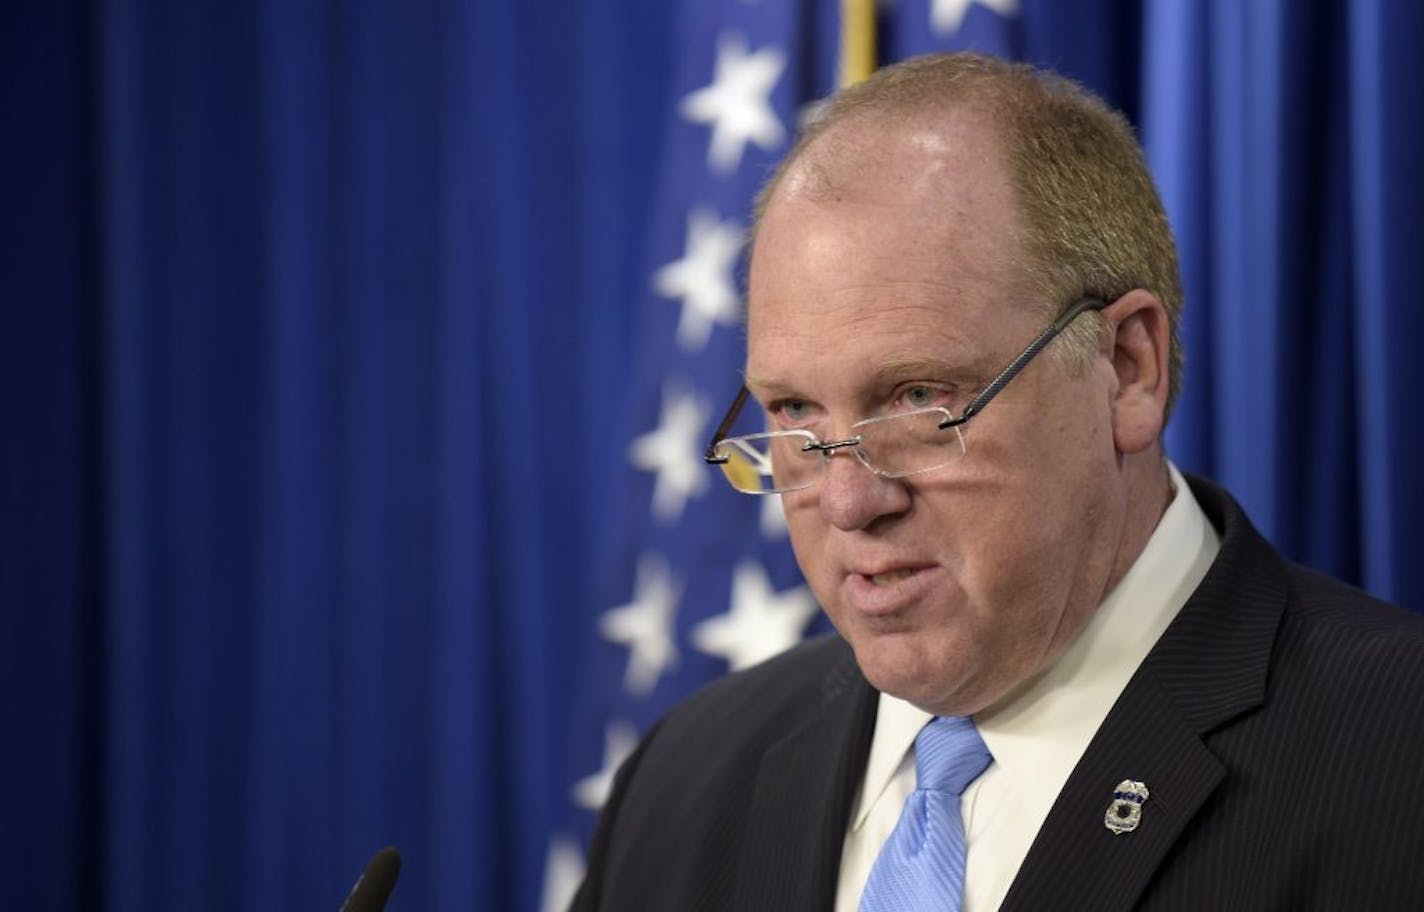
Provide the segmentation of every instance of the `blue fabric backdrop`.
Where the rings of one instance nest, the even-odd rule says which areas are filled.
[[[0,865],[15,909],[333,909],[373,850],[393,842],[407,859],[392,909],[536,909],[551,836],[587,827],[568,807],[569,789],[596,761],[586,697],[607,663],[599,626],[634,578],[628,516],[646,512],[649,482],[627,476],[639,409],[656,407],[647,353],[667,328],[648,326],[653,274],[680,246],[684,223],[660,216],[669,162],[701,127],[670,121],[686,93],[710,81],[712,39],[750,8],[793,47],[776,103],[784,113],[830,86],[835,4],[771,0],[444,2],[163,3],[152,0],[69,0],[0,11],[3,323],[0,327],[0,732]],[[902,0],[881,12],[887,57],[971,40],[1054,65],[1107,95],[1138,123],[1180,239],[1188,293],[1188,384],[1168,438],[1177,461],[1226,482],[1286,552],[1417,609],[1424,607],[1423,361],[1410,349],[1424,333],[1413,273],[1424,251],[1424,11],[1411,0],[1023,3],[970,4],[956,35],[929,32],[931,0]],[[716,350],[735,358],[735,328],[717,328]],[[726,666],[706,659],[684,665],[704,677]]]

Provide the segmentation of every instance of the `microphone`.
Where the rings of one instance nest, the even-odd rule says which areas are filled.
[[[382,912],[398,878],[401,865],[400,855],[392,845],[377,852],[370,860],[341,907],[339,912]]]

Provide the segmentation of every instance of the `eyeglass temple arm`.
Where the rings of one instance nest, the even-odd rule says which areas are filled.
[[[965,409],[959,417],[946,420],[939,425],[939,429],[947,429],[964,423],[984,408],[991,399],[1009,382],[1045,347],[1077,317],[1088,310],[1102,310],[1108,303],[1100,298],[1084,297],[1075,302],[1046,329],[987,386]]]
[[[716,429],[712,439],[704,453],[704,461],[709,464],[726,464],[730,459],[725,456],[717,456],[716,451],[717,445],[727,437],[732,425],[739,414],[749,394],[748,388],[742,384],[735,398]]]

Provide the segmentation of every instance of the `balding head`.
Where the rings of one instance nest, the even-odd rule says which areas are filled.
[[[1018,267],[1029,302],[1053,314],[1083,295],[1113,300],[1134,289],[1146,289],[1160,300],[1171,321],[1169,409],[1179,387],[1182,361],[1178,332],[1182,293],[1174,243],[1159,198],[1127,121],[1075,83],[1054,74],[984,56],[961,54],[922,57],[889,67],[833,97],[812,121],[757,200],[758,226],[770,202],[783,192],[826,201],[854,192],[869,173],[897,172],[906,191],[934,192],[928,181],[954,164],[934,157],[944,140],[973,129],[989,139],[983,154],[1003,155],[1013,195],[1015,236],[1023,255]],[[1058,351],[1082,359],[1092,349],[1101,323],[1090,317],[1069,329]],[[920,154],[906,159],[904,143],[887,144],[882,137],[916,135]],[[946,212],[944,218],[973,217],[973,213]]]

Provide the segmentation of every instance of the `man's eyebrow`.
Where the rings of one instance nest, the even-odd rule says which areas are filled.
[[[889,359],[876,369],[875,373],[880,382],[891,382],[909,379],[973,379],[984,371],[983,365],[949,361],[931,357],[908,356]]]
[[[781,397],[793,398],[798,395],[794,387],[787,383],[773,378],[764,378],[749,374],[745,374],[744,379],[744,384],[756,397],[761,399]]]
[[[875,368],[872,375],[874,383],[883,386],[914,379],[972,383],[980,382],[992,366],[986,363],[966,363],[925,356],[906,356],[892,358]],[[744,384],[757,399],[764,401],[780,398],[813,398],[791,383],[776,378],[744,374]]]

